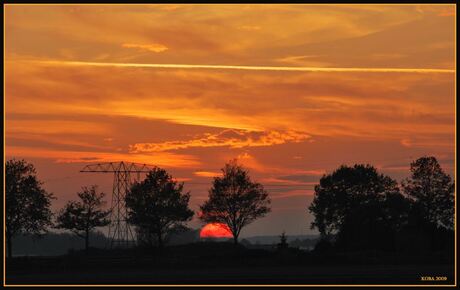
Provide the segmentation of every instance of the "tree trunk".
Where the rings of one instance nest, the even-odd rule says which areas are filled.
[[[163,248],[163,243],[162,234],[160,233],[157,234],[158,240],[158,246],[160,249]]]
[[[10,258],[11,260],[12,256],[12,236],[11,234],[7,234],[7,242],[8,254],[7,252],[8,258]]]
[[[236,235],[233,236],[234,245],[237,245],[238,243],[238,236]]]
[[[87,253],[89,249],[89,230],[86,230],[85,237],[85,249]]]

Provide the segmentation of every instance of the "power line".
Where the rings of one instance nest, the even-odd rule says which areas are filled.
[[[128,215],[125,200],[125,198],[132,184],[132,173],[137,173],[137,180],[139,180],[141,173],[147,173],[152,169],[152,165],[122,162],[110,162],[86,165],[80,172],[90,172],[113,173],[114,179],[113,183],[112,200],[109,229],[110,247],[117,246],[128,246],[135,241],[133,232],[127,221],[127,217]]]

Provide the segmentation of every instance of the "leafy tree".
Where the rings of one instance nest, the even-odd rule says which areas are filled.
[[[51,220],[52,214],[50,209],[51,201],[54,198],[52,194],[45,191],[42,187],[43,183],[38,180],[36,175],[36,171],[33,165],[23,160],[18,160],[12,159],[6,162],[5,171],[5,179],[6,223],[6,239],[8,251],[8,257],[12,257],[12,239],[16,234],[31,233],[39,236],[45,230],[47,226],[51,225]]]
[[[367,249],[396,250],[398,247],[397,240],[403,227],[407,224],[408,208],[409,210],[408,202],[400,193],[388,193],[378,198],[372,198],[355,204],[345,218],[340,230],[336,236],[335,245],[339,248],[348,250],[353,249],[363,250]]]
[[[270,200],[267,193],[261,184],[251,181],[248,172],[240,165],[238,165],[236,160],[232,160],[222,169],[223,177],[214,177],[213,185],[209,192],[208,200],[204,204],[200,206],[201,212],[200,219],[205,222],[219,223],[226,224],[232,233],[234,239],[234,243],[238,244],[238,237],[243,227],[255,221],[257,218],[265,216],[270,210],[269,206]]]
[[[190,192],[183,193],[183,183],[177,183],[164,169],[158,168],[153,168],[147,175],[145,180],[133,184],[125,199],[128,210],[128,221],[136,226],[140,239],[152,245],[154,244],[153,239],[155,236],[160,249],[163,245],[164,239],[167,235],[185,228],[184,223],[192,219],[194,213],[188,206],[190,198]]]
[[[89,240],[91,231],[95,228],[108,225],[110,221],[108,217],[111,211],[109,210],[105,211],[101,209],[105,203],[103,200],[105,194],[102,192],[98,193],[96,184],[90,187],[82,187],[82,191],[77,193],[77,194],[81,201],[69,201],[59,213],[57,217],[57,223],[56,228],[60,228],[70,230],[77,236],[85,240],[85,249],[89,250]]]
[[[443,171],[435,157],[422,157],[411,163],[411,177],[405,180],[402,185],[404,193],[412,200],[413,213],[417,212],[425,222],[431,223],[449,229],[453,229],[454,221],[454,183],[449,175]]]
[[[372,243],[378,242],[390,232],[397,231],[399,226],[404,223],[407,211],[399,211],[398,208],[404,208],[404,198],[399,192],[397,182],[389,177],[378,173],[376,169],[369,165],[355,165],[351,167],[343,165],[332,173],[321,178],[319,185],[315,186],[315,197],[308,210],[314,215],[315,219],[311,225],[312,229],[317,227],[323,239],[329,240],[334,236],[343,242],[361,242],[367,246],[372,246]],[[359,238],[355,235],[366,235]]]

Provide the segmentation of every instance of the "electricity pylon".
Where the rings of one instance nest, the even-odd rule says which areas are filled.
[[[131,174],[136,172],[138,181],[140,178],[140,174],[149,172],[154,166],[143,164],[122,162],[110,162],[87,165],[79,172],[88,172],[111,173],[115,174],[114,175],[110,220],[109,229],[109,248],[120,247],[128,247],[135,242],[135,238],[130,226],[127,222],[127,210],[125,202],[125,197],[131,186]]]

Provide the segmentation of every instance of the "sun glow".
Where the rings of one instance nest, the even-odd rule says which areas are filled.
[[[219,223],[212,223],[205,225],[201,230],[200,234],[200,238],[231,238],[232,236],[231,232],[227,225]]]

